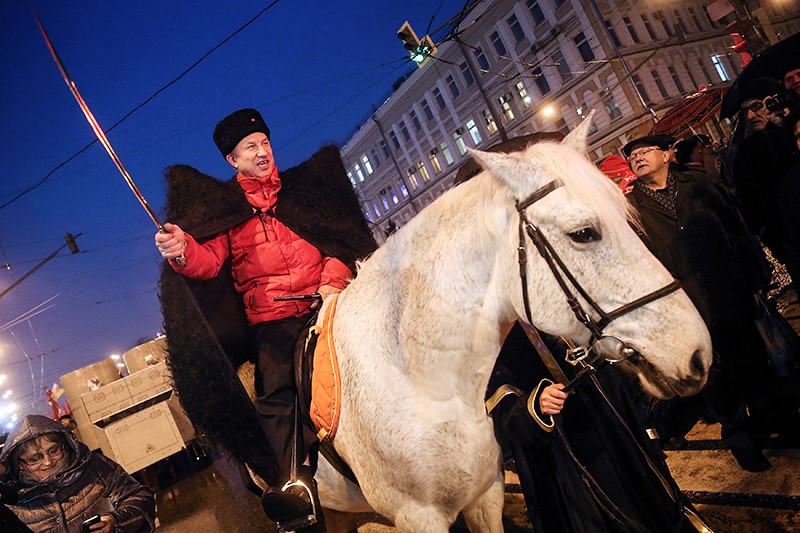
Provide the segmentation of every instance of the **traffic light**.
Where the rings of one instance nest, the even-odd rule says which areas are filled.
[[[421,42],[407,20],[398,30],[397,33],[398,38],[402,41],[405,49],[413,55],[417,50]]]
[[[79,253],[79,249],[75,240],[75,236],[70,233],[66,233],[64,237],[67,245],[71,253],[74,254]]]
[[[404,47],[409,53],[410,59],[416,63],[420,68],[429,61],[430,57],[437,53],[437,48],[428,34],[421,39],[418,38],[407,20],[399,29],[397,33],[398,38],[403,42]]]

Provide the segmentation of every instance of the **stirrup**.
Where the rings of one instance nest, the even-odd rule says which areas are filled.
[[[287,482],[280,491],[273,489],[267,489],[262,497],[262,506],[266,514],[275,521],[278,531],[282,533],[294,531],[298,529],[309,527],[317,523],[317,514],[316,503],[311,490],[302,480]]]

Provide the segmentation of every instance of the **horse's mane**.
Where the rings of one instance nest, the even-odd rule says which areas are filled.
[[[549,142],[531,145],[526,152],[534,156],[538,165],[550,175],[558,178],[569,195],[590,207],[598,216],[602,224],[617,228],[619,224],[632,224],[639,228],[638,216],[635,209],[627,201],[618,187],[584,156],[578,156],[574,150],[564,145]]]

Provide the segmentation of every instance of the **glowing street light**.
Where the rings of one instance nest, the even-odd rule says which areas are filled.
[[[12,390],[10,389],[3,394],[2,399],[6,400],[7,399],[9,398],[12,393]]]

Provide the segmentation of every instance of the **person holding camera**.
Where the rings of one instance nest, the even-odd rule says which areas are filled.
[[[764,77],[754,79],[744,86],[739,99],[741,120],[745,121],[746,137],[737,150],[733,166],[733,174],[742,216],[751,232],[760,238],[778,260],[786,261],[782,239],[781,218],[779,214],[777,193],[779,185],[792,163],[792,154],[781,126],[784,114],[780,101],[784,90],[783,84],[777,79]]]
[[[77,436],[59,422],[40,415],[29,415],[24,417],[9,437],[0,456],[0,485],[2,489],[4,506],[33,532],[98,533],[142,533],[155,531],[155,500],[152,490],[138,482],[113,461],[98,453],[94,453],[77,440]]]

